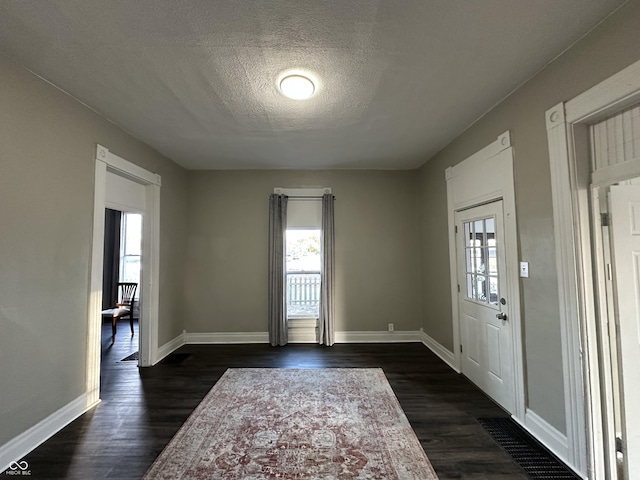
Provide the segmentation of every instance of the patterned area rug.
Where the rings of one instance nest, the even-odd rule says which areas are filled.
[[[333,479],[374,479],[431,480],[437,477],[388,382],[381,369],[228,369],[207,395],[167,446],[145,475],[144,479],[239,479],[246,480],[269,479],[324,480]]]

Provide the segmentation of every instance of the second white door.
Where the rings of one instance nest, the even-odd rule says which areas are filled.
[[[610,206],[614,281],[615,289],[615,301],[616,327],[618,331],[619,355],[621,366],[621,380],[623,404],[622,415],[625,479],[640,478],[640,410],[636,407],[640,394],[640,208],[640,185],[628,186],[611,186],[609,197]]]
[[[506,410],[512,414],[515,408],[512,328],[508,316],[509,305],[506,297],[505,242],[502,200],[456,212],[456,242],[458,273],[458,304],[462,357],[462,372],[466,376]]]

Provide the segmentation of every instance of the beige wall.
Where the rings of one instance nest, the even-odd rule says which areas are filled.
[[[419,233],[417,228],[417,172],[353,171],[201,171],[189,172],[189,228],[186,294],[186,331],[191,332],[267,332],[268,198],[276,187],[330,186],[336,198],[335,217],[336,245],[336,331],[386,331],[388,322],[394,322],[397,330],[416,330],[419,326],[420,307],[419,290]]]
[[[434,270],[442,272],[442,278],[424,275],[423,295],[424,301],[423,324],[426,332],[448,348],[452,348],[451,306],[449,287],[446,203],[445,168],[458,163],[493,141],[504,131],[510,130],[515,154],[515,177],[520,257],[530,263],[530,278],[521,280],[522,293],[528,407],[561,431],[565,430],[561,348],[548,149],[545,120],[545,111],[561,101],[568,100],[615,73],[640,59],[640,2],[629,2],[588,36],[560,57],[469,129],[426,164],[420,170],[424,272]]]
[[[100,143],[116,154],[162,175],[160,284],[161,298],[159,327],[160,345],[181,332],[182,291],[183,261],[186,240],[186,172],[182,169],[60,91],[19,67],[4,56],[0,56],[0,245],[0,446],[84,393],[85,387],[85,362],[90,259],[92,240],[95,143]]]

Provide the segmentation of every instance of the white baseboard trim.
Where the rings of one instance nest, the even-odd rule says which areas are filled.
[[[43,443],[70,423],[99,403],[99,401],[88,405],[88,398],[86,394],[83,394],[38,423],[0,447],[0,472],[4,472],[13,462],[21,461],[23,457]]]
[[[423,331],[420,331],[420,341],[442,360],[458,373],[461,373],[461,369],[456,364],[454,353],[449,350],[431,337]]]
[[[396,331],[392,332],[384,331],[344,331],[335,333],[335,339],[336,343],[381,343],[412,342],[420,342],[419,331]]]
[[[208,333],[191,333],[185,332],[184,335],[186,344],[241,344],[264,343],[269,343],[268,332],[230,332]]]
[[[154,360],[153,365],[158,363],[170,354],[185,344],[185,337],[186,333],[184,330],[183,333],[158,348],[157,353],[157,358]]]
[[[393,332],[381,331],[348,331],[348,332],[335,332],[335,343],[385,343],[406,342],[422,342],[422,331],[397,331]],[[268,332],[231,332],[209,333],[192,333],[184,332],[184,344],[238,344],[261,343],[269,343]],[[289,343],[316,343],[314,328],[307,325],[308,321],[299,328],[289,328]],[[312,331],[315,338],[312,338]]]
[[[574,466],[569,462],[568,457],[569,449],[567,440],[567,436],[559,431],[545,420],[530,409],[526,409],[524,423],[512,416],[512,419],[519,424],[562,461],[575,471]]]

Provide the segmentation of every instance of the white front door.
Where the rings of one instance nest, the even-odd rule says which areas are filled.
[[[505,238],[503,224],[503,205],[502,200],[456,212],[456,245],[458,272],[458,306],[461,337],[462,373],[511,414],[515,408],[515,402],[512,331],[508,316],[508,304],[506,282]]]
[[[637,404],[640,399],[640,186],[611,186],[609,197],[610,206],[614,288],[616,325],[618,329],[620,372],[620,380],[622,388],[622,404],[623,448],[626,479],[640,478],[640,409]]]

